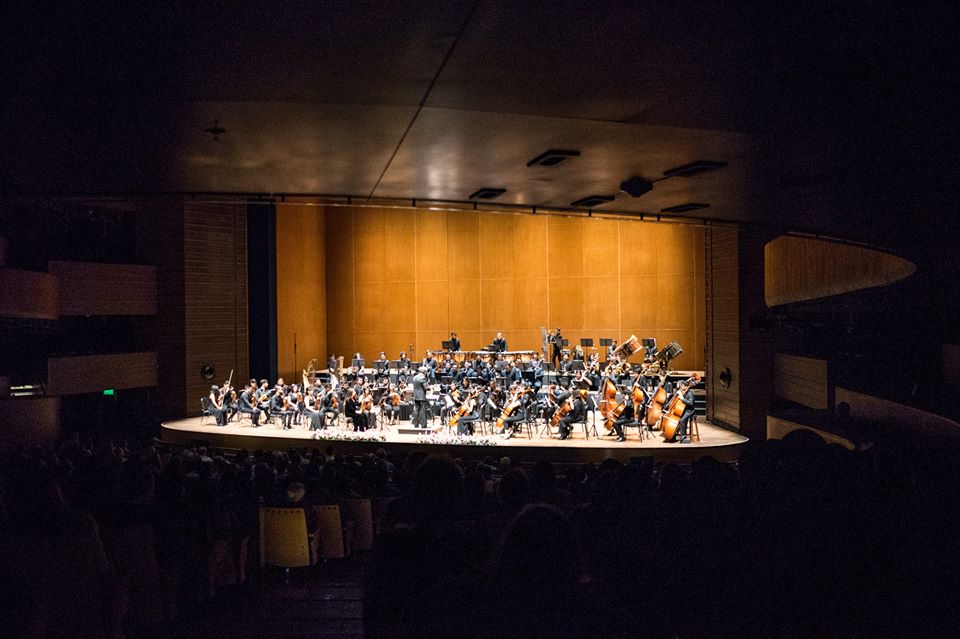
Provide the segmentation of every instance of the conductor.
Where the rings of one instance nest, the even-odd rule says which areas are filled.
[[[414,407],[412,426],[415,428],[427,428],[427,408],[428,404],[427,399],[426,388],[428,367],[422,365],[412,380]]]

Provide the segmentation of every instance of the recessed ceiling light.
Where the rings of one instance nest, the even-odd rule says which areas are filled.
[[[501,188],[496,188],[482,187],[470,195],[468,199],[484,199],[489,200],[494,199],[505,193],[507,189]]]
[[[709,208],[710,204],[700,203],[686,203],[661,209],[661,213],[675,213],[686,212],[700,209]]]
[[[592,195],[581,199],[571,202],[569,206],[581,208],[591,208],[605,204],[612,201],[616,198],[611,195]]]
[[[555,166],[571,158],[578,157],[581,151],[573,150],[566,150],[552,149],[544,152],[534,158],[527,163],[528,168],[535,165],[547,167]]]
[[[698,160],[693,162],[664,171],[663,175],[666,177],[688,177],[702,173],[722,168],[728,165],[722,161]]]

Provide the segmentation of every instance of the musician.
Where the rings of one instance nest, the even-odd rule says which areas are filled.
[[[607,347],[606,354],[606,358],[608,361],[612,358],[615,351],[617,347],[617,341],[613,338],[610,343]]]
[[[542,366],[542,361],[538,352],[534,354],[529,364],[529,369],[533,372],[534,382],[533,381],[534,388],[537,392],[541,388],[544,374]]]
[[[677,430],[674,438],[668,441],[684,444],[692,442],[687,435],[688,423],[695,413],[695,396],[689,381],[685,380],[679,384],[677,393],[686,406],[679,420]]]
[[[572,350],[572,357],[573,361],[584,361],[584,352],[582,347],[580,344],[576,344]]]
[[[320,402],[319,395],[316,390],[306,393],[303,411],[309,420],[311,432],[323,429],[323,419],[321,411],[319,407]]]
[[[399,372],[408,372],[412,367],[412,363],[408,356],[406,352],[401,352],[399,358],[397,367]]]
[[[427,392],[426,388],[427,380],[427,367],[421,366],[417,373],[412,380],[414,398],[414,409],[412,423],[413,428],[427,428]]]
[[[506,375],[506,382],[508,385],[512,385],[521,381],[522,379],[522,374],[520,370],[515,361],[511,361],[508,366],[508,369]]]
[[[377,360],[374,361],[374,368],[378,371],[387,371],[389,366],[388,360],[385,356],[385,352],[381,351]]]
[[[495,348],[495,350],[502,353],[507,351],[507,343],[505,338],[503,338],[502,333],[498,332],[495,339],[493,340],[492,344]]]
[[[436,371],[438,367],[438,363],[432,352],[428,352],[422,363],[423,365],[428,367],[427,375],[430,384],[436,383]]]
[[[616,441],[621,442],[625,441],[624,426],[634,421],[636,413],[636,408],[633,401],[632,394],[627,394],[624,400],[625,407],[620,415],[613,423],[613,428],[617,436]]]
[[[469,412],[465,415],[459,418],[457,422],[457,435],[462,436],[473,434],[474,430],[473,424],[480,420],[482,408],[486,401],[486,396],[481,389],[477,389],[476,396],[470,397],[464,401],[469,403]]]
[[[548,340],[552,347],[551,360],[555,367],[556,367],[562,358],[563,340],[561,333],[561,329],[558,327],[553,334],[549,336]]]
[[[450,351],[456,352],[461,350],[461,343],[458,337],[456,332],[451,332],[449,341],[450,347]]]
[[[511,399],[507,401],[507,406],[517,403],[509,416],[503,418],[502,433],[505,439],[510,439],[515,434],[516,424],[527,418],[528,405],[526,399],[529,395],[529,389],[525,387],[521,386],[516,389]]]
[[[361,405],[355,389],[351,388],[347,393],[345,401],[345,416],[353,422],[355,432],[364,431],[367,429],[366,417],[361,410]]]
[[[208,397],[209,401],[207,409],[211,416],[214,416],[217,426],[225,426],[227,422],[227,410],[223,404],[221,394],[219,389],[216,385],[212,385],[210,392]]]
[[[241,393],[238,401],[239,407],[239,411],[242,413],[250,414],[253,427],[258,427],[261,411],[257,406],[256,397],[256,386],[255,381],[251,384]]]
[[[572,366],[572,362],[568,353],[562,354],[560,362],[556,369],[558,373],[562,375],[566,375],[570,373]]]
[[[238,399],[239,399],[237,391],[232,386],[229,380],[226,380],[221,388],[221,394],[223,406],[228,412],[227,419],[227,423],[239,412]]]
[[[328,372],[335,374],[338,372],[338,360],[334,354],[330,354],[328,361]]]
[[[572,410],[561,418],[559,425],[560,439],[564,440],[570,437],[573,429],[572,424],[586,420],[586,405],[584,398],[588,392],[584,389],[577,391],[573,391],[573,406]]]
[[[320,412],[322,419],[322,427],[324,428],[336,421],[339,415],[337,394],[332,388],[331,383],[324,384],[320,402]]]
[[[288,410],[291,411],[290,423],[293,425],[300,425],[301,421],[301,417],[303,410],[303,406],[299,396],[299,387],[295,384],[289,387],[286,395]]]
[[[368,428],[376,428],[376,417],[373,411],[373,407],[374,403],[371,389],[367,386],[365,386],[359,400],[361,405],[361,414],[363,415],[365,423]]]
[[[475,376],[471,362],[469,360],[465,362],[464,367],[457,372],[454,378],[454,382],[462,386],[465,379],[469,380],[469,378]]]
[[[388,424],[396,424],[401,413],[401,408],[402,404],[400,392],[396,386],[390,385],[387,392],[383,396],[380,403],[380,413],[382,419],[386,419]]]

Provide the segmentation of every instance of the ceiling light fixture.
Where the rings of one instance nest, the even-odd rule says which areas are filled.
[[[710,205],[705,203],[684,203],[686,204],[677,205],[661,209],[661,213],[678,213],[691,211],[700,209],[709,208]]]
[[[576,150],[571,150],[551,149],[544,152],[527,162],[527,168],[535,165],[547,167],[555,166],[569,159],[580,156],[580,151]]]
[[[209,127],[205,129],[205,133],[211,135],[213,141],[219,141],[219,136],[220,136],[226,133],[226,129],[219,125],[218,120],[214,120],[213,126]]]
[[[727,163],[722,161],[702,160],[698,160],[693,162],[669,169],[662,174],[667,178],[674,177],[690,177],[702,173],[726,167]]]
[[[571,207],[584,208],[591,208],[608,203],[614,200],[616,196],[610,195],[592,195],[569,203]]]
[[[493,200],[506,192],[506,188],[498,188],[482,187],[470,195],[468,199],[472,200],[476,199]]]

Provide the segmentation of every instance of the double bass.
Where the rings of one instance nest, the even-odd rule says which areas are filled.
[[[680,419],[687,405],[680,394],[676,393],[663,410],[660,417],[661,421],[659,427],[665,440],[670,440],[674,438],[679,424]],[[695,374],[686,380],[686,383],[695,384],[699,382],[701,378],[699,374]]]
[[[612,417],[612,412],[617,405],[616,401],[617,387],[610,377],[605,376],[603,382],[602,399],[600,405],[600,410],[604,420],[604,425],[608,432],[613,432],[613,423],[617,417]]]
[[[630,397],[633,402],[637,417],[646,398],[644,391],[640,386],[640,376],[631,388]],[[613,431],[613,424],[623,413],[626,408],[626,398],[610,411],[604,424],[608,432]]]

